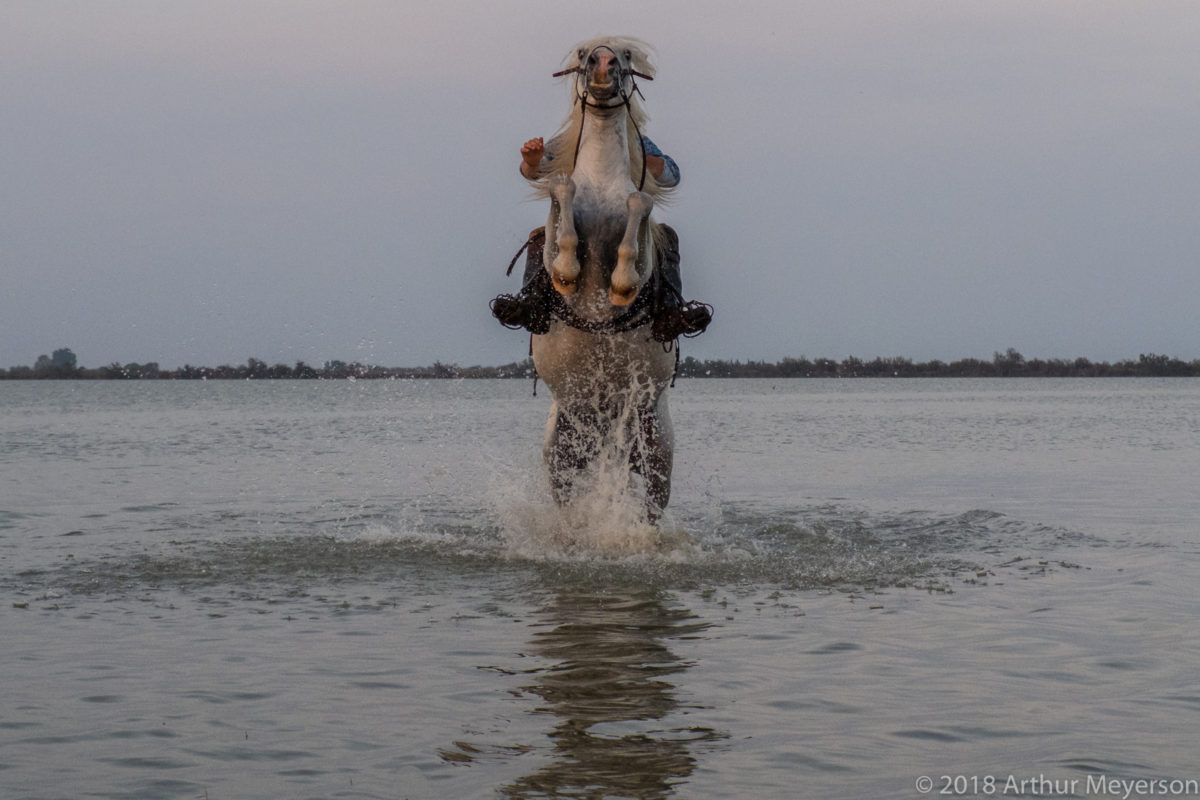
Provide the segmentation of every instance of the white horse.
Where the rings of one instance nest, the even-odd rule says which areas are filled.
[[[657,197],[665,193],[647,173],[639,126],[647,120],[635,97],[637,77],[652,79],[653,71],[644,42],[628,37],[609,37],[583,42],[571,51],[560,74],[570,75],[574,98],[572,109],[559,134],[547,144],[551,174],[537,185],[551,201],[543,259],[557,293],[549,332],[532,337],[532,355],[537,372],[553,394],[543,450],[557,502],[568,504],[597,465],[618,464],[643,479],[648,519],[656,521],[669,500],[674,440],[666,395],[675,367],[675,352],[650,336],[651,282],[655,272],[655,224],[649,215]]]

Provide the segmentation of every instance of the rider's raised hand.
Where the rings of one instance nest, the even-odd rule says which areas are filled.
[[[520,170],[525,177],[531,179],[537,178],[540,170],[540,166],[545,150],[542,137],[536,137],[525,142],[521,149],[522,162]]]

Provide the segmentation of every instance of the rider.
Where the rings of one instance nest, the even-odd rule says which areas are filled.
[[[656,340],[664,342],[672,341],[681,335],[700,335],[711,321],[711,310],[706,305],[692,301],[685,303],[682,298],[678,235],[669,225],[659,223],[660,241],[656,250],[658,269],[665,285],[659,287],[652,316],[652,334]],[[532,231],[527,244],[527,255],[522,289],[516,296],[501,294],[491,302],[492,314],[504,325],[515,328],[525,328],[536,334],[546,333],[549,328],[551,295],[554,291],[543,263],[545,227]],[[679,169],[673,159],[661,151],[648,137],[642,136],[647,169],[661,187],[668,188],[677,185],[680,179]],[[549,173],[542,160],[550,161],[542,137],[528,140],[522,147],[520,172],[527,180],[535,181]]]

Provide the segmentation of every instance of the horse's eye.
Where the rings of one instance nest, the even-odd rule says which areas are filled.
[[[578,52],[577,56],[578,60],[582,61],[584,58],[586,54],[584,49],[579,49]]]
[[[631,50],[627,49],[625,49],[623,54],[625,59],[628,61],[631,60],[632,56]]]

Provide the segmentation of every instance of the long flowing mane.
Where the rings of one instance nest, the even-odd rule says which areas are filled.
[[[569,74],[566,79],[570,88],[571,104],[570,111],[552,138],[546,142],[546,157],[543,163],[543,172],[534,183],[535,196],[549,197],[546,181],[549,176],[556,173],[572,174],[574,168],[575,146],[584,118],[584,110],[576,95],[575,74]],[[652,78],[657,70],[652,58],[655,49],[647,43],[632,36],[605,36],[583,41],[574,46],[563,60],[561,68],[567,70],[582,66],[580,54],[587,55],[598,46],[606,45],[617,52],[628,50],[631,55],[631,68]],[[629,144],[630,175],[635,184],[641,179],[643,154],[639,139],[638,129],[644,130],[649,118],[636,91],[629,98],[627,123],[627,137]],[[665,203],[669,201],[675,187],[661,187],[648,170],[643,191],[655,198],[656,203]]]

